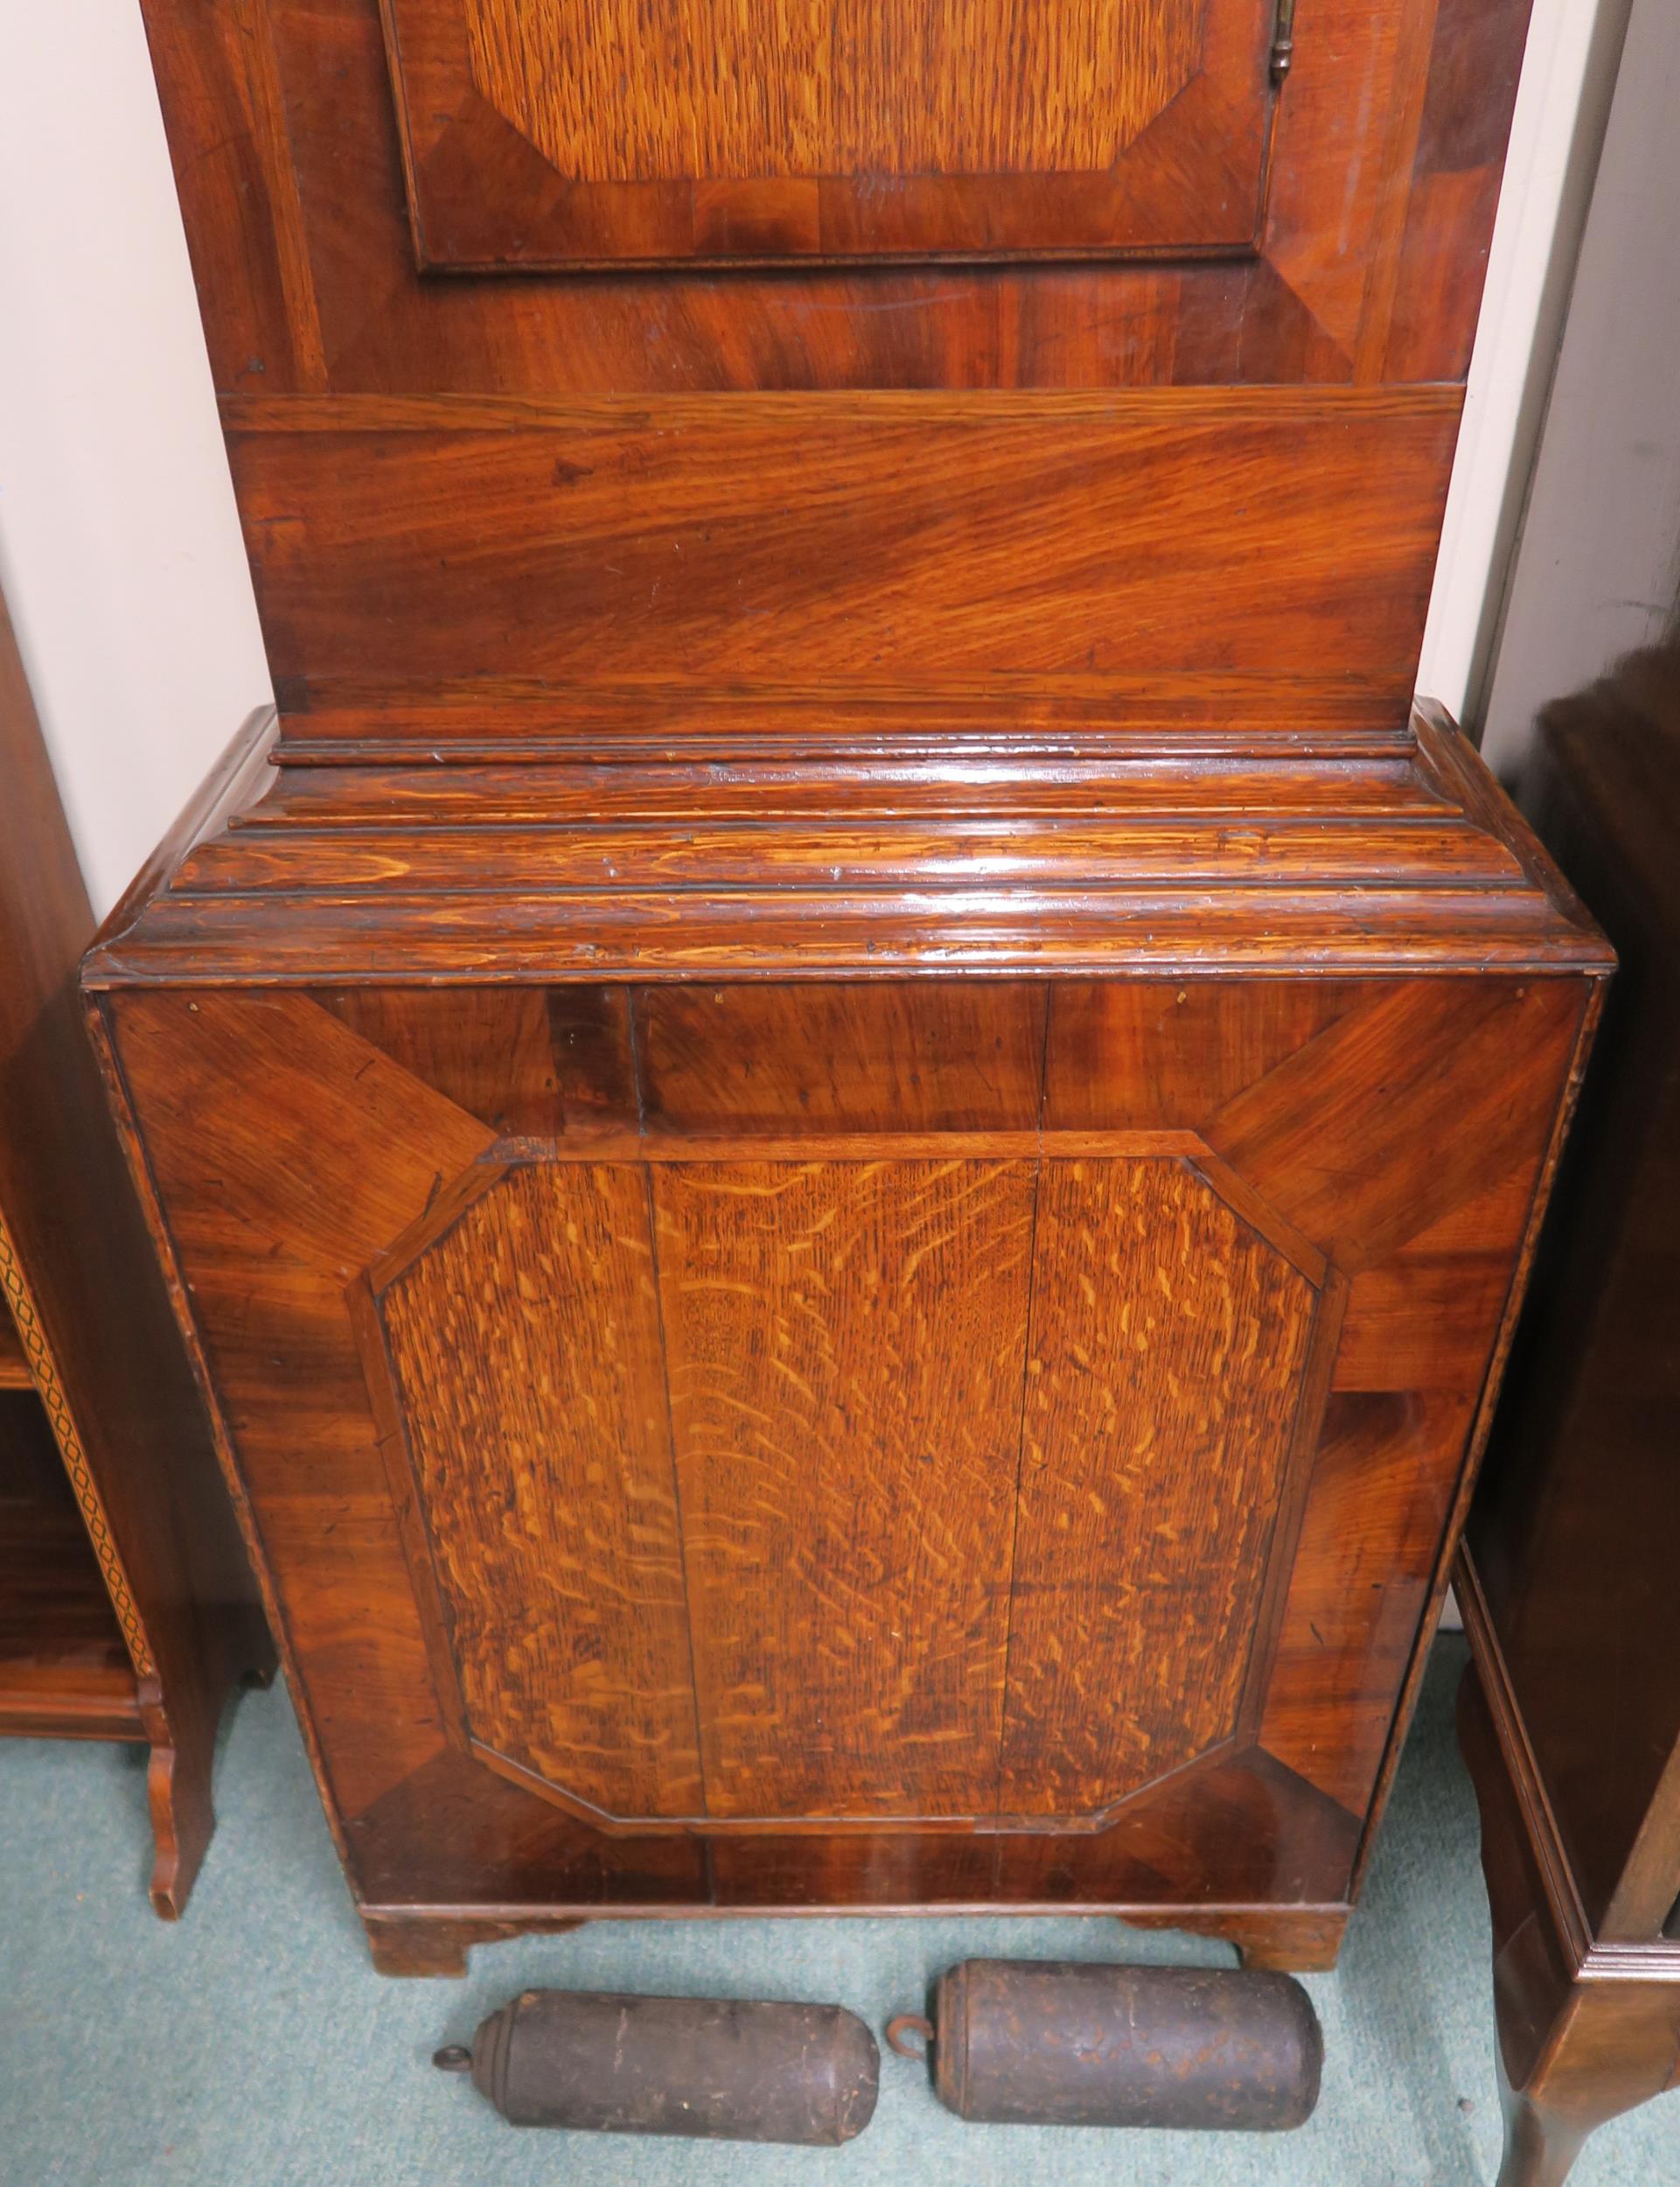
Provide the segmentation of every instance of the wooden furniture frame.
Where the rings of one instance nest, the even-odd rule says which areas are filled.
[[[1621,967],[1458,1573],[1472,1655],[1461,1704],[1462,1740],[1481,1806],[1484,1861],[1493,1911],[1499,2063],[1509,2135],[1501,2187],[1558,2187],[1593,2128],[1680,2081],[1680,1621],[1672,1576],[1680,1497],[1673,1428],[1680,1390],[1671,1310],[1680,1268],[1680,902],[1672,850],[1680,826],[1680,653],[1672,647],[1635,657],[1600,685],[1544,714],[1523,797],[1549,843],[1569,860],[1615,940]]]
[[[211,1764],[218,1718],[231,1681],[243,1672],[270,1673],[274,1659],[197,1395],[108,1117],[75,991],[76,963],[94,926],[3,601],[0,601],[0,1734],[136,1741],[150,1745],[149,1796],[157,1848],[150,1896],[164,1918],[181,1913],[212,1832]]]
[[[277,697],[102,936],[84,973],[113,1098],[286,1653],[324,1800],[381,1966],[457,1972],[473,1939],[608,1914],[1057,1905],[1206,1929],[1277,1965],[1334,1956],[1402,1736],[1609,955],[1452,726],[1411,698],[1526,13],[1521,0],[1304,0],[1294,20],[1245,0],[1044,9],[1005,66],[995,0],[917,10],[821,0],[818,52],[767,11],[533,0],[241,0],[222,10],[148,0],[147,14]],[[721,25],[751,49],[739,104],[659,41]],[[911,17],[936,31],[925,65],[870,75]],[[610,101],[583,96],[613,39],[631,44]],[[951,21],[968,26],[960,114],[948,98]]]

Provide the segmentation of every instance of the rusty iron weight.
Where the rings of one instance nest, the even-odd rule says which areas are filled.
[[[838,2006],[535,1990],[517,1996],[481,2023],[470,2047],[451,2044],[433,2054],[440,2070],[471,2073],[475,2087],[513,2125],[816,2146],[838,2146],[860,2134],[875,2114],[880,2055],[868,2028],[854,2014]]]
[[[1322,2059],[1322,2036],[1310,1999],[1293,1978],[1274,1973],[1063,1962],[1014,1962],[974,1960],[949,1969],[938,1984],[933,2018],[904,2013],[888,2023],[887,2043],[900,2056],[931,2056],[936,2091],[945,2106],[971,2122],[1278,2131],[1303,2125],[1317,2104]]]

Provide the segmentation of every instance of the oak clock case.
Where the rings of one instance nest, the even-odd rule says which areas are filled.
[[[276,691],[86,963],[91,1022],[285,1651],[321,1790],[381,1966],[458,1972],[472,1940],[609,1914],[1052,1906],[1205,1930],[1282,1967],[1334,1957],[1402,1732],[1609,953],[1450,723],[1409,704],[1523,25],[1508,0],[1304,0],[1293,25],[1251,0],[1001,10],[822,8],[807,32],[704,5],[582,10],[564,0],[247,0],[225,12],[150,0],[148,19]]]

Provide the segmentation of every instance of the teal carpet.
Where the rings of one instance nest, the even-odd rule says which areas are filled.
[[[219,1766],[220,1828],[185,1923],[171,1929],[150,1917],[142,1890],[148,1851],[143,1771],[133,1750],[38,1743],[0,1743],[0,2183],[16,2187],[521,2187],[538,2181],[575,2187],[1067,2187],[1127,2183],[1133,2187],[1486,2187],[1495,2173],[1499,2134],[1474,1809],[1453,1747],[1452,1708],[1461,1645],[1439,1647],[1365,1896],[1335,1974],[1308,1979],[1328,2042],[1323,2096],[1310,2126],[1290,2137],[1141,2135],[965,2127],[937,2106],[920,2066],[887,2056],[875,2123],[847,2149],[820,2151],[519,2132],[505,2128],[466,2084],[432,2071],[429,2055],[523,1986],[551,1985],[841,2001],[879,2026],[892,2010],[918,2008],[931,1974],[964,1955],[1001,1954],[1226,1962],[1222,1947],[1066,1919],[616,1924],[476,1950],[466,1982],[385,1981],[373,1972],[338,1869],[284,1693],[249,1694],[239,1702]],[[1603,2130],[1580,2162],[1571,2187],[1680,2187],[1680,2104],[1673,2096]]]

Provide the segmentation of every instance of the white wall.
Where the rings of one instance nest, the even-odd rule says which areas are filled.
[[[1535,0],[1419,678],[1419,690],[1440,701],[1473,732],[1481,730],[1509,563],[1515,546],[1614,91],[1631,0]]]
[[[89,887],[101,914],[122,891],[249,709],[270,695],[155,89],[136,0],[0,0],[0,574]]]
[[[268,682],[223,455],[174,192],[136,0],[0,0],[0,569],[96,907],[114,901]],[[1534,436],[1540,416],[1628,0],[1535,0],[1533,25],[1422,677],[1423,687],[1475,720]],[[1674,10],[1673,0],[1640,0],[1648,15]]]
[[[1680,10],[1672,0],[1636,0],[1509,586],[1486,712],[1485,753],[1502,772],[1519,769],[1537,710],[1550,700],[1584,687],[1622,653],[1661,637],[1680,602]]]

